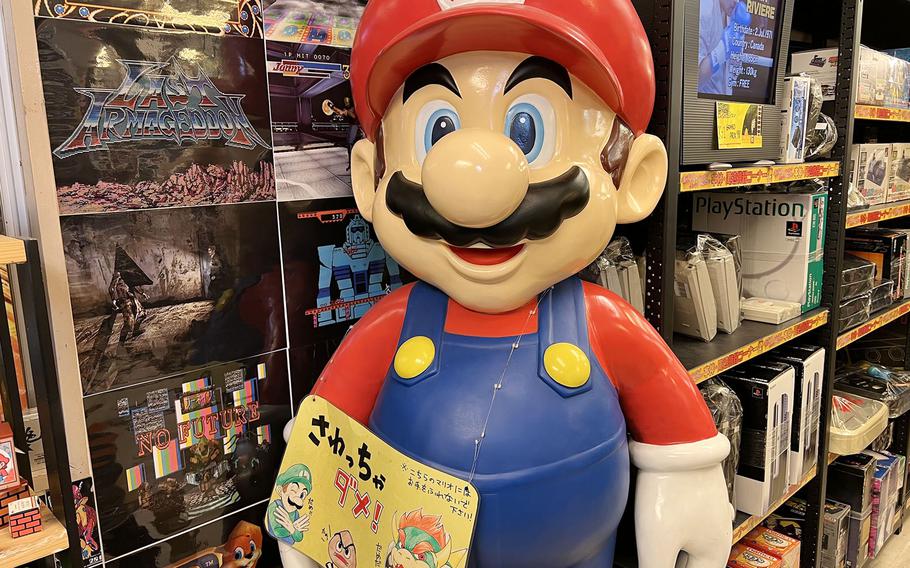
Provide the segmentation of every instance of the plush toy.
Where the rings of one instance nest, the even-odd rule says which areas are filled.
[[[645,133],[656,93],[648,40],[630,0],[371,0],[363,14],[352,54],[351,73],[356,112],[366,137],[354,147],[350,173],[360,213],[372,224],[384,249],[421,281],[396,290],[369,311],[347,335],[312,391],[363,423],[402,453],[472,482],[480,494],[479,515],[467,565],[473,568],[611,568],[617,527],[629,494],[630,460],[638,469],[635,508],[640,567],[672,568],[683,550],[691,568],[721,568],[730,549],[732,515],[721,465],[730,450],[684,367],[645,319],[618,296],[573,277],[603,251],[617,224],[638,222],[652,213],[663,191],[667,173],[667,155],[660,140]],[[285,568],[309,565],[302,555],[280,542]]]

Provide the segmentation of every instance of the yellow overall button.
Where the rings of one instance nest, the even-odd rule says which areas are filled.
[[[578,347],[569,343],[556,343],[547,348],[544,354],[544,365],[547,372],[554,381],[567,388],[579,388],[586,384],[590,376],[591,370],[590,361],[583,351]]]
[[[394,361],[394,369],[399,376],[404,379],[411,379],[415,378],[427,370],[433,361],[435,356],[435,347],[431,339],[425,336],[417,336],[409,339],[400,346],[396,354]]]

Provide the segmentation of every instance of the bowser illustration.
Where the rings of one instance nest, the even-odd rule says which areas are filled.
[[[387,252],[421,281],[397,289],[374,306],[348,333],[313,390],[408,456],[472,482],[479,492],[479,512],[466,566],[473,568],[611,568],[617,529],[628,496],[631,462],[638,469],[634,506],[639,559],[641,568],[674,568],[678,559],[690,568],[722,568],[730,549],[733,513],[720,464],[730,450],[684,367],[645,319],[618,296],[573,276],[601,254],[618,224],[646,219],[659,201],[667,176],[667,155],[660,140],[645,133],[655,98],[653,63],[643,26],[629,0],[370,0],[362,18],[352,53],[352,87],[365,138],[354,147],[351,172],[357,206]],[[302,555],[282,544],[284,567],[311,566]]]
[[[332,302],[331,296],[332,282],[335,282],[339,290],[339,307],[331,311],[320,311],[316,319],[316,326],[320,327],[362,317],[378,298],[386,293],[383,284],[384,271],[389,270],[389,289],[395,289],[401,286],[400,271],[396,262],[386,254],[382,247],[371,238],[369,226],[360,215],[354,215],[346,228],[346,240],[342,246],[328,245],[317,247],[320,264],[317,307],[322,308],[328,307]],[[350,304],[358,300],[365,301]]]

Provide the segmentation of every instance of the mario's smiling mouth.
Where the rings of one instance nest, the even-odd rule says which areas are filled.
[[[450,250],[461,259],[470,264],[484,266],[491,266],[504,263],[518,255],[524,248],[525,244],[519,244],[514,246],[503,248],[466,248],[449,245]]]

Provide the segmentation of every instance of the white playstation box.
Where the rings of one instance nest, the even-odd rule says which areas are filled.
[[[699,254],[690,254],[678,250],[675,263],[674,332],[710,342],[717,334],[717,322],[716,307],[709,273],[703,257]]]
[[[827,193],[739,193],[727,191],[697,193],[694,199],[692,227],[694,231],[741,235],[743,291],[745,296],[799,303],[803,313],[820,306],[821,297]]]

